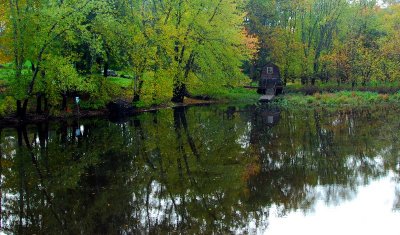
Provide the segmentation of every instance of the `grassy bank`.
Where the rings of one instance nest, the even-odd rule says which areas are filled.
[[[285,95],[277,97],[274,103],[285,108],[310,107],[368,107],[378,104],[400,104],[400,91],[399,84],[392,83],[388,84],[376,84],[363,87],[359,87],[354,90],[347,84],[340,86],[334,86],[334,84],[318,84],[318,86],[308,87],[301,86],[300,84],[289,84],[285,89]],[[133,79],[117,77],[110,77],[105,79],[99,79],[100,83],[98,91],[94,93],[88,98],[81,100],[80,109],[88,111],[104,110],[107,103],[113,100],[122,99],[129,102],[133,96]],[[189,87],[192,96],[199,99],[185,99],[185,105],[189,105],[203,103],[218,103],[249,104],[256,103],[260,96],[255,89],[248,89],[240,87],[219,87],[215,88],[205,87],[198,88],[194,87]],[[146,92],[152,95],[143,95],[140,102],[134,104],[139,110],[142,109],[162,107],[172,107],[175,105],[170,100],[172,94],[155,93]],[[0,92],[0,117],[12,115],[15,111],[15,100],[6,92]],[[62,102],[58,100],[56,106],[52,106],[51,116],[73,115],[75,109],[74,98],[70,97],[68,105],[69,114],[62,112],[58,106]],[[35,99],[31,99],[29,103],[29,111],[34,114],[35,103]],[[0,79],[0,89],[7,90],[7,81]],[[163,90],[173,91],[169,87],[163,88]],[[4,72],[7,69],[0,69]]]
[[[214,100],[217,100],[223,102],[244,103],[249,103],[258,101],[260,95],[256,93],[256,90],[251,90],[239,87],[240,88],[231,88],[219,89],[219,90],[215,92],[210,94],[210,98]]]
[[[302,93],[290,93],[283,96],[278,97],[276,103],[283,107],[330,107],[366,107],[379,104],[400,104],[400,91],[392,94],[381,94],[377,92],[361,91],[340,91],[333,93],[316,93],[312,95],[305,95]]]
[[[312,95],[316,93],[334,93],[344,91],[355,91],[370,92],[374,92],[382,94],[393,94],[397,93],[400,89],[400,82],[371,82],[365,85],[366,86],[357,85],[353,87],[351,84],[347,83],[338,84],[334,82],[330,82],[326,83],[317,82],[316,85],[312,86],[303,85],[298,82],[294,83],[289,83],[285,88],[285,93],[303,93],[308,95]]]

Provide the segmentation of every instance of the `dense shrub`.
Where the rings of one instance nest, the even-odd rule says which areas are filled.
[[[82,100],[81,107],[81,108],[86,109],[100,109],[105,108],[108,103],[109,103],[114,97],[115,99],[117,94],[121,94],[121,87],[116,84],[111,82],[106,78],[99,76],[94,76],[90,78],[91,80],[90,84],[92,84],[92,85],[89,90],[88,88],[89,98],[85,100]]]
[[[12,114],[14,111],[15,113],[15,102],[16,102],[12,97],[8,96],[4,97],[6,98],[1,98],[0,96],[0,117],[3,117]]]

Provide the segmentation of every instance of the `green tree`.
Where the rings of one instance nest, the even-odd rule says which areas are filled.
[[[17,0],[11,0],[8,5],[11,19],[10,29],[10,36],[13,40],[12,48],[16,73],[15,73],[13,94],[17,100],[17,117],[24,118],[27,110],[29,99],[33,95],[36,82],[46,53],[52,49],[64,35],[68,34],[73,28],[84,25],[86,20],[86,16],[91,10],[93,4],[92,1],[52,1],[48,3],[37,1],[29,2]],[[23,72],[23,66],[28,60],[30,64],[30,71]]]
[[[240,71],[241,64],[246,55],[244,44],[244,38],[240,27],[242,23],[241,15],[237,10],[239,3],[230,1],[195,1],[187,2],[179,0],[175,1],[149,5],[142,3],[142,24],[143,36],[139,37],[139,41],[147,41],[147,45],[143,48],[148,48],[147,52],[152,53],[149,60],[142,60],[141,64],[148,64],[153,77],[167,74],[171,76],[173,87],[172,101],[177,102],[182,102],[185,96],[190,96],[186,85],[196,83],[208,86],[231,85],[243,78]],[[138,72],[139,79],[143,72]],[[139,88],[142,81],[138,80]]]

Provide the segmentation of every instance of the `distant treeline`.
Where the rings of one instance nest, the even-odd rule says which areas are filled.
[[[303,84],[314,84],[318,81],[325,82],[331,81],[356,85],[367,85],[371,82],[392,82],[400,79],[400,19],[400,8],[399,1],[385,1],[363,0],[350,1],[346,0],[298,0],[290,1],[278,0],[274,1],[256,0],[249,0],[247,11],[246,26],[251,33],[256,35],[259,40],[259,51],[257,57],[247,65],[247,70],[253,78],[257,77],[257,72],[262,65],[269,61],[273,61],[281,67],[283,78],[288,82],[299,78]]]

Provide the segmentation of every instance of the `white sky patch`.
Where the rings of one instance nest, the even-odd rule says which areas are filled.
[[[389,7],[387,6],[389,5],[383,2],[385,1],[382,0],[378,0],[377,3],[377,5],[383,8]]]
[[[400,220],[400,212],[393,211],[393,204],[395,200],[395,189],[397,184],[392,181],[392,175],[373,182],[369,185],[364,187],[360,187],[357,195],[353,200],[342,203],[336,206],[328,206],[322,200],[316,204],[314,212],[307,215],[300,211],[290,213],[281,219],[273,210],[269,219],[269,226],[265,234],[271,235],[278,234],[301,234],[314,235],[360,234],[367,235],[384,234],[388,235],[393,234],[400,234],[400,232],[398,224]]]

